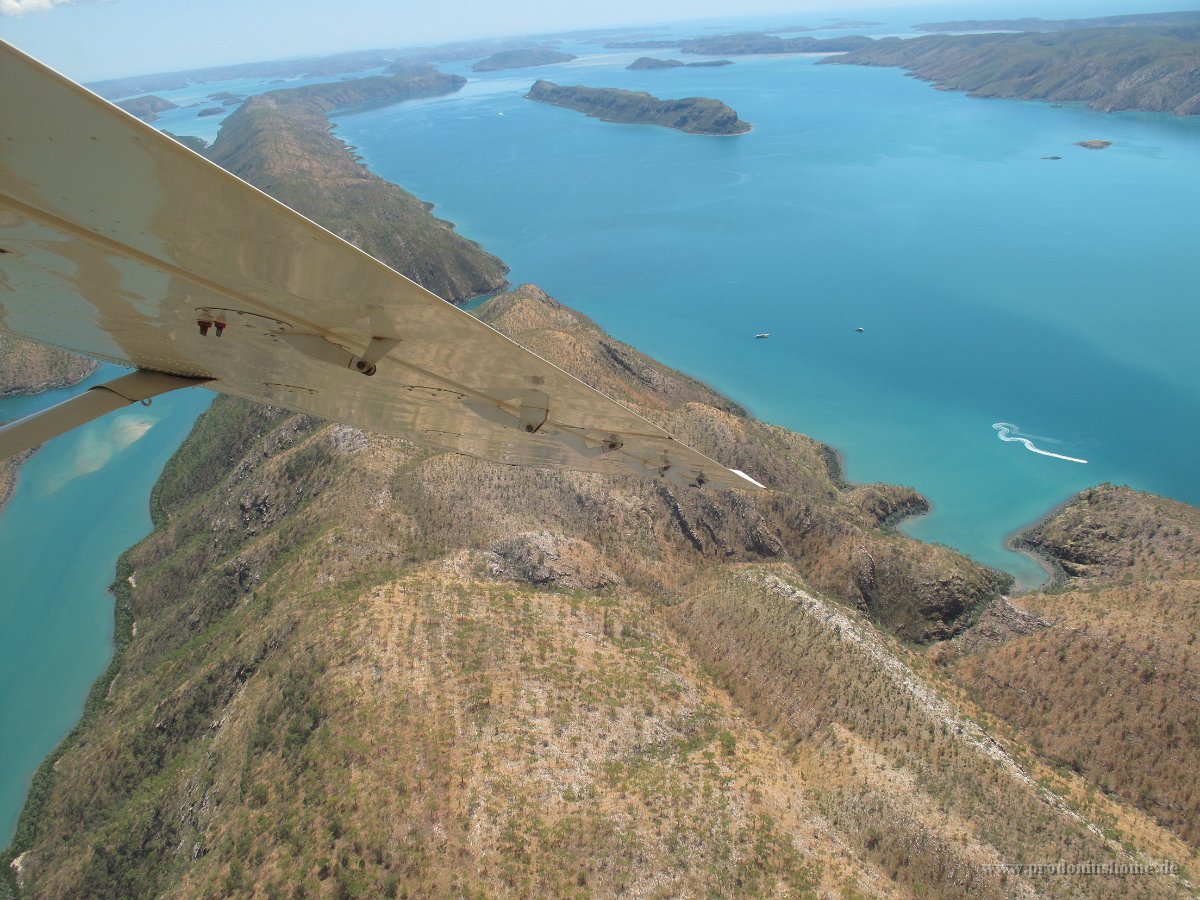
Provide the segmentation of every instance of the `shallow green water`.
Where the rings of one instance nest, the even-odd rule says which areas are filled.
[[[0,845],[8,844],[35,768],[77,721],[90,685],[106,667],[112,651],[113,600],[107,589],[114,577],[116,558],[150,531],[149,492],[167,460],[213,395],[206,391],[190,390],[156,399],[151,407],[134,406],[49,442],[20,468],[17,488],[0,519]],[[0,400],[0,420],[15,418],[64,399],[71,391],[56,391],[34,397]],[[85,384],[106,380],[119,372],[108,365]]]
[[[908,525],[914,535],[955,546],[1034,585],[1042,576],[1031,560],[1003,549],[1004,537],[1086,485],[1110,480],[1200,503],[1193,448],[1200,442],[1200,374],[1194,347],[1200,319],[1190,275],[1200,223],[1200,121],[971,98],[934,89],[895,70],[819,65],[809,58],[742,58],[724,68],[629,72],[623,68],[637,53],[596,52],[572,64],[479,76],[458,95],[341,117],[336,128],[376,172],[439,204],[436,212],[513,265],[513,281],[533,281],[644,351],[709,382],[768,420],[811,434],[843,451],[849,478],[913,484],[932,501],[935,512]],[[666,97],[698,95],[724,99],[755,127],[744,137],[711,139],[652,127],[609,124],[522,98],[535,78],[644,90]],[[1042,450],[1089,461],[1081,464],[1031,452],[1022,443],[998,439],[997,422],[1014,423]],[[1115,142],[1107,151],[1089,151],[1073,144],[1094,137]]]

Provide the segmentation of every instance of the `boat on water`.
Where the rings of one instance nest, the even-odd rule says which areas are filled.
[[[767,331],[762,333],[757,333],[755,336],[756,339],[765,339],[771,336]]]

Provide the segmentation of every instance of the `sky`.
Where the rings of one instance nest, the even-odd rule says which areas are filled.
[[[822,0],[619,0],[576,4],[555,0],[452,0],[357,0],[336,4],[325,0],[0,0],[0,37],[73,78],[82,81],[266,59],[325,54],[342,50],[394,47],[480,37],[516,35],[559,30],[778,12],[792,25],[793,20],[846,15],[856,7],[919,6],[923,0],[866,0],[861,4]],[[1030,0],[1025,11],[1037,8],[1036,0]]]
[[[1051,14],[1044,0],[917,0],[789,0],[615,0],[577,4],[555,0],[440,0],[354,0],[342,4],[323,0],[0,0],[0,37],[78,81],[83,81],[359,49],[400,47],[482,37],[519,35],[552,31],[778,13],[780,26],[846,16],[866,17],[886,7],[941,9],[947,16],[1010,17],[1045,14],[1053,17],[1194,8],[1194,0],[1055,0]]]

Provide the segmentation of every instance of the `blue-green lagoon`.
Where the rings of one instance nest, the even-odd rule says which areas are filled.
[[[208,391],[190,390],[157,398],[150,407],[133,406],[48,442],[19,469],[17,488],[0,518],[0,846],[9,843],[34,770],[78,720],[89,686],[105,670],[112,652],[113,598],[108,592],[118,556],[150,531],[149,494],[164,465],[213,396]],[[20,417],[61,400],[83,388],[121,374],[115,366],[105,366],[78,388],[0,400],[0,421]]]
[[[752,57],[721,68],[626,71],[637,52],[593,50],[573,63],[480,75],[456,95],[338,117],[337,130],[373,170],[437,205],[437,213],[510,263],[514,282],[533,281],[643,351],[709,382],[765,419],[815,436],[843,452],[848,478],[912,484],[933,502],[934,512],[907,525],[912,535],[952,545],[1032,586],[1043,578],[1033,561],[1004,549],[1005,537],[1085,486],[1108,480],[1200,503],[1193,448],[1200,442],[1200,372],[1193,344],[1200,325],[1190,266],[1200,228],[1200,121],[967,97],[938,91],[895,70],[819,64],[813,57]],[[719,138],[611,123],[523,99],[534,79],[722,99],[755,127],[743,137]],[[1034,453],[1019,441],[1003,441],[994,423],[1015,424],[1034,446],[1087,464]],[[1114,142],[1101,152],[1075,146],[1091,138]]]

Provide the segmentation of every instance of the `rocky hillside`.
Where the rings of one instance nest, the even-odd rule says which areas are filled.
[[[830,57],[822,63],[901,67],[943,89],[966,91],[973,96],[1058,101],[1081,101],[1100,111],[1140,110],[1200,115],[1200,25],[1182,26],[1107,27],[1065,30],[1054,33],[931,35],[911,39],[885,38],[841,56]]]
[[[1025,536],[1026,543],[1061,572],[1058,590],[1017,599],[1009,615],[999,619],[992,610],[981,623],[988,639],[973,634],[958,642],[967,651],[953,662],[954,672],[983,707],[1017,725],[1023,738],[1068,772],[1083,776],[1100,791],[1145,810],[1194,846],[1200,846],[1200,794],[1194,773],[1200,768],[1200,524],[1200,509],[1106,484],[1082,493]]]
[[[719,101],[707,98],[690,98],[663,100],[646,93],[618,89],[560,85],[539,79],[525,96],[529,99],[576,110],[608,122],[658,125],[690,133],[709,135],[735,135],[748,132],[752,126],[738,118],[736,111]]]
[[[507,267],[500,260],[454,232],[452,224],[431,216],[428,206],[399,187],[376,176],[358,162],[347,147],[330,133],[329,113],[339,110],[438,95],[458,90],[466,79],[443,74],[429,66],[418,66],[393,75],[276,91],[250,98],[224,122],[218,137],[206,154],[217,163],[377,257],[445,299],[455,303],[503,288]]]
[[[1188,848],[1146,818],[1103,797],[1087,815],[1041,783],[1052,774],[1035,753],[987,725],[927,655],[889,635],[949,635],[997,591],[996,577],[953,553],[878,530],[880,516],[915,497],[897,488],[839,486],[818,443],[754,421],[721,397],[606,336],[585,318],[528,286],[483,306],[483,318],[712,453],[768,479],[780,489],[764,496],[677,490],[645,480],[498,466],[230,400],[218,400],[167,468],[154,494],[155,533],[123,558],[119,582],[123,650],[113,682],[99,685],[91,718],[40,773],[15,843],[26,896],[310,896],[806,894],[992,896],[1115,895],[1112,883],[1068,877],[1037,881],[987,867],[1012,860],[1188,859]],[[1183,895],[1177,877],[1121,881],[1120,891],[1142,896]],[[1102,827],[1116,818],[1138,825],[1109,841]]]
[[[77,383],[97,368],[95,361],[52,347],[0,334],[0,395],[37,393],[41,391]]]

